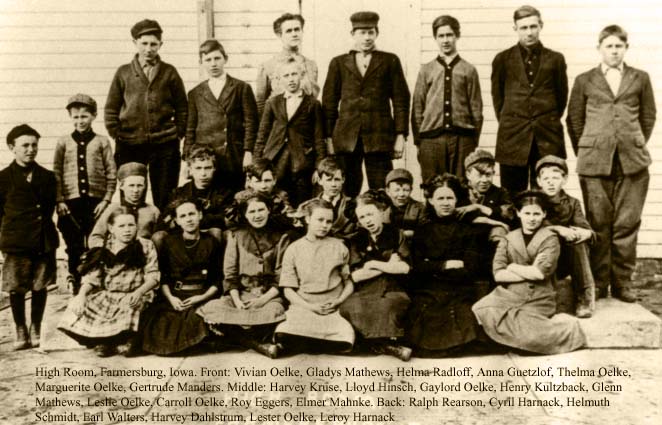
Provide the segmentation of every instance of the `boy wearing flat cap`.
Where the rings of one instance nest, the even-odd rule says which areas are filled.
[[[130,31],[137,52],[132,62],[119,67],[110,86],[104,112],[105,124],[109,134],[116,142],[115,160],[118,166],[130,162],[139,162],[148,166],[153,198],[156,206],[160,208],[165,206],[169,194],[178,184],[181,157],[180,152],[180,140],[185,137],[187,117],[187,100],[184,85],[175,67],[160,60],[158,52],[162,44],[162,29],[156,21],[146,19],[135,24]]]
[[[88,240],[88,247],[91,248],[104,246],[104,242],[108,236],[108,219],[111,213],[119,207],[122,206],[128,207],[134,211],[137,217],[137,236],[147,239],[150,239],[155,230],[160,214],[160,210],[154,206],[145,202],[146,192],[147,167],[143,164],[136,162],[129,162],[120,166],[117,172],[120,192],[120,203],[111,203],[97,220]]]
[[[418,158],[421,168],[422,180],[426,181],[434,175],[440,175],[446,172],[454,174],[460,178],[464,177],[464,159],[477,147],[483,122],[483,108],[479,78],[475,67],[460,57],[457,51],[456,44],[460,36],[460,25],[456,18],[445,14],[435,19],[432,24],[433,36],[439,47],[440,52],[436,58],[422,67],[418,75],[413,97],[412,128],[415,143],[418,148]]]
[[[8,293],[16,331],[14,349],[19,350],[39,346],[41,326],[47,298],[47,287],[55,283],[56,275],[56,264],[55,253],[59,240],[52,218],[56,203],[56,180],[53,172],[47,170],[35,162],[40,134],[26,123],[12,129],[7,136],[7,144],[14,157],[14,161],[7,167],[0,171],[0,249],[4,256],[2,271],[2,291]],[[28,332],[25,314],[25,295],[29,290],[31,294],[31,324]]]
[[[346,173],[346,194],[353,198],[359,194],[363,181],[362,166],[364,161],[370,189],[383,189],[386,175],[393,167],[391,158],[399,159],[402,155],[408,126],[410,94],[398,56],[375,49],[375,41],[379,33],[378,27],[379,15],[373,12],[357,12],[351,16],[352,29],[351,33],[356,47],[348,53],[335,57],[330,63],[327,77],[323,90],[323,107],[326,119],[327,144],[332,147]]]
[[[571,93],[567,118],[568,131],[577,160],[576,170],[579,176],[588,220],[596,234],[597,239],[591,251],[591,262],[597,288],[597,298],[606,296],[610,286],[612,296],[627,302],[635,302],[636,298],[631,288],[631,280],[636,264],[637,238],[650,178],[648,168],[652,161],[646,145],[652,134],[656,118],[656,106],[650,76],[644,71],[629,66],[623,62],[628,46],[628,36],[624,29],[617,25],[609,25],[601,31],[598,38],[598,50],[602,58],[601,64],[577,77]]]
[[[69,99],[66,107],[74,126],[74,131],[58,140],[55,149],[53,167],[57,184],[57,199],[58,227],[61,232],[66,245],[69,275],[68,282],[75,296],[80,286],[80,276],[77,271],[81,256],[86,248],[86,241],[96,221],[110,203],[117,184],[116,167],[109,139],[93,132],[92,125],[97,113],[97,104],[93,98],[85,94],[76,94]]]
[[[591,316],[594,309],[595,297],[595,284],[589,258],[589,245],[593,240],[594,234],[589,223],[582,211],[580,201],[566,193],[563,189],[567,181],[568,167],[564,159],[551,155],[547,155],[539,160],[536,165],[537,181],[539,187],[548,197],[549,205],[546,217],[546,224],[549,229],[557,233],[563,242],[555,276],[561,279],[571,275],[576,316],[580,318],[586,318]]]
[[[389,213],[390,223],[397,228],[403,231],[406,238],[412,238],[416,229],[426,221],[426,213],[425,204],[412,198],[411,195],[413,184],[413,175],[407,170],[403,168],[398,168],[389,172],[385,181],[385,192],[389,197],[392,204],[389,208]]]

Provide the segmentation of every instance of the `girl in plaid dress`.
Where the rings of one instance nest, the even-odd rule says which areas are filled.
[[[98,356],[103,357],[115,354],[117,345],[130,341],[126,354],[135,354],[139,343],[135,338],[139,329],[139,320],[141,312],[154,297],[154,289],[158,285],[160,276],[155,248],[151,241],[137,237],[137,217],[131,209],[126,207],[118,207],[110,213],[108,220],[109,236],[103,247],[93,248],[87,254],[79,270],[82,276],[80,293],[72,299],[58,327],[62,331],[82,344],[94,348]]]

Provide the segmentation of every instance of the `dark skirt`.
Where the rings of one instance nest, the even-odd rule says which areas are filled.
[[[474,289],[456,288],[441,287],[418,290],[412,293],[411,304],[407,318],[407,340],[417,349],[428,351],[446,350],[464,345],[476,340],[478,324],[471,309],[472,305],[475,301],[475,293]]]
[[[143,350],[158,355],[168,355],[177,353],[201,343],[208,335],[208,329],[203,320],[196,312],[199,307],[195,306],[184,311],[176,311],[165,297],[161,296],[149,309],[144,312],[143,321]],[[189,297],[204,293],[206,289],[194,292],[190,291],[184,292],[172,290],[173,294],[183,300]]]
[[[340,314],[352,324],[359,335],[366,339],[404,337],[404,318],[410,303],[410,299],[397,282],[397,278],[385,274],[370,280],[356,284],[357,289],[340,307]]]

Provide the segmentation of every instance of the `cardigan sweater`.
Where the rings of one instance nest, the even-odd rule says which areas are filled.
[[[63,202],[67,200],[78,198],[85,195],[110,202],[116,188],[116,167],[110,142],[108,138],[98,134],[89,142],[76,142],[70,134],[59,138],[55,148],[53,169],[57,183],[56,187],[57,193],[57,202]],[[88,193],[80,194],[79,177],[79,162],[85,163],[87,182]],[[85,146],[84,153],[79,154],[79,143]],[[79,159],[81,155],[85,157]]]
[[[104,111],[104,120],[109,135],[117,141],[129,144],[162,143],[176,140],[185,137],[188,107],[185,88],[182,80],[174,66],[158,60],[152,72],[153,77],[151,82],[144,73],[136,55],[131,63],[120,66],[116,72],[110,87]]]

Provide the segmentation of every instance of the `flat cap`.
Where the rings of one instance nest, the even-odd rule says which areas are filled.
[[[494,156],[488,151],[481,149],[477,149],[471,153],[465,158],[464,163],[464,167],[466,171],[472,166],[479,162],[488,162],[494,164],[495,160]]]
[[[95,100],[90,96],[86,94],[78,93],[69,98],[66,108],[68,110],[74,106],[80,105],[89,107],[95,114],[97,110],[97,104]]]
[[[360,11],[362,12],[357,12],[351,15],[350,20],[352,24],[352,29],[363,28],[367,28],[378,27],[379,17],[377,13],[370,11]]]
[[[147,168],[144,164],[136,162],[130,162],[124,164],[119,167],[117,175],[119,180],[122,181],[128,177],[133,176],[138,176],[147,177]]]
[[[556,166],[563,170],[566,175],[568,174],[568,168],[567,164],[565,160],[559,157],[552,155],[546,155],[537,162],[535,168],[537,174],[539,173],[540,169],[546,166]]]
[[[13,145],[17,138],[26,135],[30,135],[34,136],[38,139],[42,136],[33,128],[26,124],[21,124],[11,129],[7,135],[7,139],[6,140],[8,145]]]
[[[158,33],[160,36],[163,32],[162,29],[157,21],[153,20],[145,19],[134,25],[131,29],[131,34],[133,39],[138,39],[141,35],[153,33]]]
[[[385,185],[388,186],[391,182],[396,181],[404,181],[410,184],[413,184],[413,177],[411,173],[407,170],[403,168],[398,168],[390,171],[387,175],[385,179]]]

